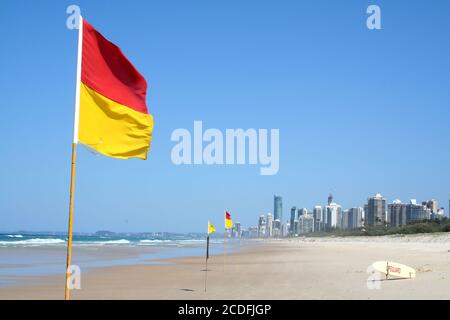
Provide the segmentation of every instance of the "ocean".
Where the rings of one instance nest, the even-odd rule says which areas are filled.
[[[192,244],[198,242],[204,242],[206,236],[202,234],[198,234],[194,233],[190,234],[158,233],[122,233],[100,232],[89,234],[74,234],[73,239],[73,244],[78,245],[159,245],[163,244],[168,245],[181,245]],[[18,233],[0,233],[0,247],[9,246],[32,246],[55,245],[65,245],[67,241],[67,237],[64,233],[50,232],[32,233],[24,232]],[[222,241],[219,237],[217,240]]]
[[[205,256],[206,244],[206,235],[193,233],[186,234],[162,233],[113,233],[104,231],[91,234],[75,234],[73,238],[73,257],[72,264],[78,266],[84,272],[94,268],[125,265],[148,264],[166,264],[170,262],[160,260],[188,256]],[[19,284],[25,281],[35,280],[39,277],[65,273],[67,237],[64,233],[49,232],[32,233],[28,232],[0,233],[0,287]],[[223,253],[223,239],[219,236],[210,240],[210,255]],[[229,239],[227,243],[227,252],[231,253],[238,247],[240,242]]]

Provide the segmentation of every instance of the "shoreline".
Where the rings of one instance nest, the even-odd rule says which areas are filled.
[[[81,267],[83,273],[91,272],[97,269],[119,266],[143,265],[173,263],[167,262],[171,258],[204,256],[206,241],[202,243],[174,244],[144,245],[120,244],[108,245],[78,244],[73,246],[72,265]],[[30,285],[41,283],[43,279],[50,279],[65,273],[66,255],[66,245],[58,244],[32,245],[0,246],[0,291],[18,286],[22,286],[26,283]],[[221,244],[213,242],[210,245],[210,254],[214,255],[222,250]],[[229,242],[227,246],[229,253],[240,248],[242,241]]]
[[[159,259],[165,264],[142,264],[96,268],[82,274],[81,290],[73,290],[71,295],[73,299],[227,299],[235,300],[264,299],[450,299],[450,243],[448,234],[435,237],[427,235],[413,236],[405,236],[393,243],[390,239],[369,237],[323,238],[319,241],[311,238],[300,238],[256,241],[253,245],[244,245],[236,252],[225,257],[220,254],[211,256],[208,262],[208,290],[204,293],[204,257],[197,256]],[[36,283],[5,288],[0,288],[0,299],[63,299],[64,274],[42,278]],[[368,282],[370,275],[367,270],[374,261],[388,260],[406,264],[417,270],[417,277],[413,279],[404,279],[397,281],[379,281],[380,289],[369,289]]]

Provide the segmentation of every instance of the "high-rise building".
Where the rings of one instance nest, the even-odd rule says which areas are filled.
[[[327,200],[327,205],[331,205],[331,204],[333,201],[333,195],[330,193]]]
[[[343,229],[349,229],[349,210],[347,209],[348,210],[343,210],[342,213],[340,223],[340,228]]]
[[[348,210],[348,223],[347,228],[350,229],[357,229],[362,227],[363,223],[363,208],[361,207],[353,207]]]
[[[282,223],[281,226],[281,237],[286,237],[288,234],[288,222],[284,223]]]
[[[438,211],[437,216],[434,218],[443,219],[445,216],[445,210],[442,206]]]
[[[440,209],[444,211],[444,218],[445,216],[449,218],[450,218],[450,201],[449,199],[448,208],[448,212],[446,216],[445,213],[445,209],[444,207],[440,207],[442,208]]]
[[[326,223],[328,229],[341,228],[342,210],[341,206],[333,202],[331,203],[325,207],[326,215],[327,216]]]
[[[323,209],[321,206],[317,205],[318,206],[315,206],[313,210],[314,224],[314,230],[315,232],[319,232],[323,230],[322,223]]]
[[[249,227],[248,229],[248,233],[250,238],[257,238],[258,236],[258,227]]]
[[[275,219],[274,221],[273,219],[272,236],[275,237],[280,237],[282,234],[282,224],[280,220],[279,219]]]
[[[368,198],[367,210],[365,225],[368,226],[384,226],[386,222],[386,201],[384,197],[378,192],[375,196]]]
[[[434,219],[441,220],[445,217],[445,212],[444,208],[441,207],[436,213],[431,213],[431,219],[436,220]]]
[[[240,238],[242,234],[241,225],[240,221],[236,222],[233,226],[235,232],[235,236],[236,238]]]
[[[292,234],[297,235],[299,234],[299,221],[297,218],[294,222],[294,229],[293,227],[294,233]]]
[[[297,218],[301,217],[300,216],[308,214],[308,210],[306,208],[302,208],[300,209],[299,207],[297,214]]]
[[[397,199],[393,201],[393,203],[388,205],[388,212],[389,218],[390,216],[389,223],[390,227],[397,227],[408,224],[407,223],[406,216],[406,209],[407,205],[402,203],[399,199]]]
[[[431,213],[437,213],[439,210],[438,201],[436,199],[432,199],[426,202],[427,209],[428,207],[431,211]]]
[[[269,212],[267,215],[266,224],[266,236],[268,237],[272,237],[273,235],[273,217],[272,213]]]
[[[258,225],[258,237],[265,237],[266,235],[266,219],[265,215],[261,215],[259,218]]]
[[[417,203],[416,199],[411,199],[409,204],[406,205],[406,222],[407,224],[431,219],[431,210],[425,205],[421,204],[417,204]]]
[[[282,197],[280,196],[275,195],[274,198],[274,220],[276,220],[283,221],[282,216]]]
[[[367,225],[366,220],[367,222],[368,208],[368,204],[364,204],[363,215],[363,225]]]
[[[291,208],[290,225],[289,230],[291,234],[295,234],[296,232],[295,225],[294,227],[294,222],[296,219],[296,212],[297,210],[295,206]]]
[[[304,234],[314,232],[314,219],[313,215],[310,214],[300,215],[298,222],[299,234]]]
[[[325,206],[322,211],[322,216],[321,223],[323,228],[326,228],[328,224],[328,215],[327,211],[326,206]]]

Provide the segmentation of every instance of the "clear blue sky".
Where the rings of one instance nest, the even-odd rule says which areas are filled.
[[[363,205],[369,195],[380,192],[389,200],[416,198],[420,201],[434,197],[448,210],[450,170],[449,152],[450,124],[450,1],[311,1],[176,1],[2,1],[0,13],[0,85],[1,97],[0,138],[0,230],[67,230],[70,160],[75,82],[77,32],[66,29],[66,7],[73,3],[80,5],[83,16],[105,36],[119,46],[149,82],[148,106],[155,119],[154,139],[148,160],[119,160],[93,155],[79,146],[74,231],[95,231],[102,228],[117,231],[205,231],[207,218],[222,228],[225,207],[246,226],[255,224],[259,215],[273,210],[273,193],[282,194],[285,218],[292,205],[309,208],[325,203],[329,191],[343,207]],[[280,170],[277,176],[260,176],[257,166],[174,166],[170,158],[172,131],[177,128],[192,128],[194,120],[203,120],[204,126],[216,128],[280,128]],[[366,28],[366,7],[377,3],[382,9],[382,31],[371,31]]]

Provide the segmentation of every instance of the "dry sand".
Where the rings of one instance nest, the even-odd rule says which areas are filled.
[[[257,245],[246,247],[241,252],[225,257],[219,255],[209,258],[207,292],[204,291],[204,258],[196,257],[164,260],[170,264],[123,266],[95,269],[82,275],[82,289],[72,291],[72,299],[450,299],[450,234],[445,234],[399,237],[315,238],[262,241]],[[0,299],[62,299],[64,278],[53,276],[39,279],[26,286],[22,285],[8,288],[0,288]],[[418,271],[416,279],[387,280],[379,281],[379,289],[368,289],[367,282],[369,275],[367,268],[376,260],[390,260],[414,267]]]

